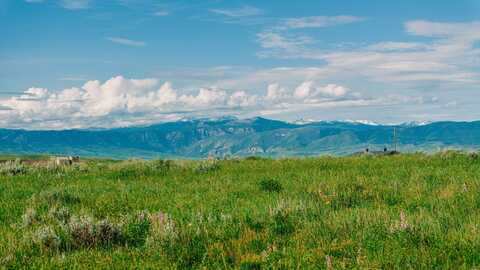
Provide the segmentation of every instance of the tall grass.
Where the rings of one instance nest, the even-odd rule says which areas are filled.
[[[94,160],[68,168],[26,167],[22,173],[0,173],[0,268],[134,268],[189,269],[196,268],[219,269],[275,269],[428,268],[476,268],[480,266],[480,160],[477,155],[458,152],[445,152],[433,155],[413,154],[380,157],[306,158],[187,161],[151,161],[133,160],[117,162],[106,160]]]

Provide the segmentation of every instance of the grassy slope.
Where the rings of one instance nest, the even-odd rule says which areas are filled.
[[[26,175],[0,176],[0,265],[16,268],[28,267],[43,268],[117,268],[188,268],[193,267],[254,269],[258,266],[280,268],[326,268],[330,263],[336,268],[469,268],[480,265],[480,195],[480,158],[465,154],[445,153],[431,156],[412,154],[389,157],[368,157],[285,159],[279,160],[268,159],[219,161],[219,168],[201,172],[197,171],[198,161],[178,161],[166,174],[148,168],[148,163],[97,161],[64,171],[48,171],[44,169],[30,169]],[[177,231],[182,232],[182,239],[169,246],[156,243],[134,247],[119,246],[61,251],[34,248],[29,240],[30,229],[17,226],[32,197],[44,192],[63,192],[79,199],[53,202],[67,207],[75,214],[88,214],[98,218],[109,217],[113,219],[145,209],[167,213],[173,218]],[[279,192],[269,192],[261,189],[261,179],[274,179],[284,188]],[[399,224],[401,212],[405,215],[403,227]]]

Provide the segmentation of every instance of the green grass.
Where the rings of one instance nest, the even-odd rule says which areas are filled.
[[[477,155],[455,152],[446,152],[433,155],[413,154],[383,157],[363,157],[283,159],[250,158],[241,160],[203,161],[124,161],[94,160],[69,168],[27,168],[26,172],[13,175],[6,173],[0,174],[0,268],[85,269],[97,268],[228,269],[299,269],[336,268],[387,269],[398,268],[429,269],[474,268],[480,265],[480,159]]]

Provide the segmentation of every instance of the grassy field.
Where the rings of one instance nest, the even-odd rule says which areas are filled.
[[[203,161],[124,161],[90,160],[65,169],[52,166],[26,167],[16,164],[0,170],[0,268],[83,269],[102,268],[129,269],[133,268],[180,269],[202,268],[207,269],[332,269],[455,268],[474,268],[480,265],[480,158],[475,154],[446,152],[433,155],[414,154],[380,157],[329,157],[294,159],[269,159],[251,158],[239,160]]]

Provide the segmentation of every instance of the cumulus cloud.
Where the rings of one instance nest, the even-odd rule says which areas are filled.
[[[318,86],[312,81],[304,82],[295,89],[293,96],[297,99],[305,100],[309,102],[316,101],[320,98],[337,98],[345,96],[350,90],[348,88],[338,85],[333,84],[329,84],[325,86]]]
[[[118,75],[104,82],[95,80],[86,82],[83,86],[54,91],[43,88],[29,88],[20,95],[6,99],[0,100],[0,123],[1,127],[40,129],[54,129],[100,127],[115,127],[120,126],[152,123],[178,119],[182,117],[199,117],[218,116],[223,114],[227,111],[229,115],[245,116],[261,114],[266,111],[281,113],[287,110],[297,110],[304,105],[315,106],[356,105],[363,104],[367,99],[343,86],[332,84],[321,85],[313,81],[309,81],[302,83],[296,87],[288,89],[277,83],[270,84],[262,94],[256,94],[246,90],[227,90],[216,87],[206,88],[201,88],[196,91],[184,91],[173,88],[172,84],[168,82],[161,83],[158,79],[128,79]]]
[[[283,88],[277,83],[272,83],[274,84],[269,84],[267,88],[267,93],[265,99],[269,101],[274,101],[285,100],[289,98],[289,96],[285,88]]]

